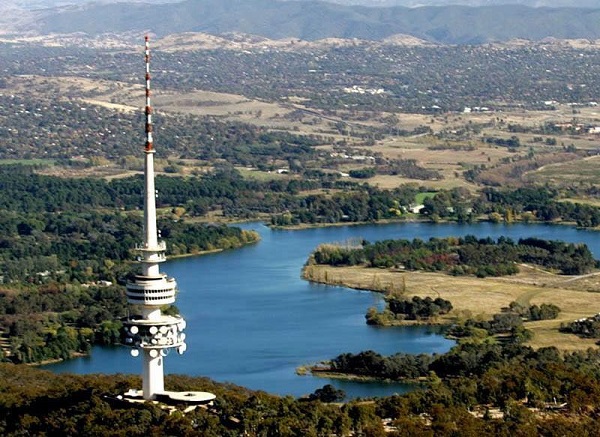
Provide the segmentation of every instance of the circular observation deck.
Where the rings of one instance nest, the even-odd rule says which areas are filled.
[[[129,304],[137,305],[160,306],[174,303],[177,290],[177,284],[174,278],[170,278],[163,274],[159,276],[150,276],[136,275],[133,280],[126,284],[126,296]]]

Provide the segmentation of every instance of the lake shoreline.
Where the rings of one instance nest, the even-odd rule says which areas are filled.
[[[25,365],[33,367],[39,367],[48,365],[55,364],[80,358],[90,357],[91,353],[76,352],[72,352],[69,358],[65,359],[59,358],[43,360],[39,362],[23,363]]]
[[[194,257],[198,257],[222,252],[224,251],[240,249],[249,246],[260,243],[261,240],[260,235],[257,234],[257,238],[255,240],[246,242],[238,246],[233,247],[229,248],[219,248],[208,250],[199,251],[191,253],[178,254],[176,255],[172,254],[168,255],[168,259],[180,259]]]
[[[510,222],[502,221],[496,222],[484,217],[480,217],[469,222],[460,222],[450,219],[440,219],[433,221],[426,217],[420,217],[414,214],[413,217],[384,219],[373,221],[347,222],[319,223],[301,223],[293,225],[274,225],[263,221],[264,225],[273,230],[297,230],[314,229],[347,226],[357,226],[380,225],[411,223],[437,224],[441,225],[448,224],[473,225],[484,223],[503,225],[555,225],[572,227],[576,229],[595,231],[600,231],[600,226],[594,227],[582,227],[571,221],[549,221],[531,220],[527,221],[521,220],[514,220]]]
[[[481,223],[471,225],[415,223],[378,224],[306,230],[302,232],[276,232],[256,221],[242,227],[259,232],[262,241],[239,250],[227,250],[204,257],[169,258],[163,267],[166,273],[176,279],[179,287],[178,306],[188,325],[186,330],[188,349],[185,355],[171,354],[165,358],[165,372],[208,377],[275,394],[303,396],[330,382],[325,378],[296,376],[294,369],[304,363],[318,363],[344,353],[371,350],[386,357],[399,352],[413,354],[446,352],[456,343],[438,334],[437,329],[419,325],[382,328],[367,325],[364,316],[369,306],[376,305],[381,296],[342,288],[317,285],[301,279],[300,272],[308,256],[319,244],[354,239],[373,241],[402,238],[422,238],[474,235],[480,238],[505,236],[515,240],[532,236],[575,242],[587,241],[600,256],[600,242],[593,233],[567,227],[515,224],[510,226]],[[389,272],[377,270],[371,274],[377,277],[366,285],[380,282],[382,291],[389,281],[398,281],[396,289],[401,289],[401,276],[406,275],[406,288],[410,292],[437,297],[436,292],[452,302],[455,289],[472,291],[471,301],[480,301],[485,310],[491,306],[486,298],[500,288],[514,288],[510,283],[486,279],[475,285],[472,278],[452,278],[463,282],[448,288],[448,276],[435,276],[424,273]],[[116,373],[139,368],[139,361],[131,357],[127,348],[93,346],[92,356],[41,367],[60,373]],[[332,378],[330,383],[347,392],[349,397],[382,396],[405,390],[401,384],[382,384],[358,381],[346,382]],[[555,285],[541,286],[548,281],[539,273],[538,277],[517,279],[526,280],[529,293],[526,297],[532,304],[546,301],[547,293],[555,293]],[[579,312],[568,309],[565,316],[572,320],[600,311],[600,305],[588,298],[600,293],[587,293],[578,298]],[[351,270],[333,269],[329,279],[337,285],[359,273]],[[520,296],[506,296],[506,305]],[[561,338],[571,338],[565,334],[560,334]]]
[[[336,379],[348,381],[355,381],[369,383],[367,382],[372,382],[392,384],[400,383],[410,385],[423,385],[429,382],[428,378],[423,377],[421,378],[404,378],[396,379],[386,378],[342,372],[337,372],[334,370],[315,366],[313,367],[309,367],[310,373],[313,376],[321,378]]]

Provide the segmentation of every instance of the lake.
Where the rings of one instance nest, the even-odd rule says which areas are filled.
[[[370,349],[382,354],[403,353],[445,353],[453,344],[433,328],[423,327],[380,328],[366,325],[364,317],[368,307],[382,304],[381,295],[339,287],[312,284],[300,278],[302,266],[313,249],[323,242],[340,242],[357,238],[375,241],[384,239],[421,238],[473,235],[494,238],[506,236],[516,240],[527,237],[587,243],[597,259],[600,252],[600,243],[597,232],[556,225],[495,224],[487,223],[465,224],[400,223],[379,225],[341,226],[300,230],[272,230],[258,222],[240,226],[258,231],[261,236],[261,242],[244,248],[197,257],[174,259],[163,264],[161,270],[177,279],[180,291],[176,303],[187,322],[186,335],[187,351],[182,357],[173,352],[165,358],[165,372],[209,377],[217,381],[228,382],[277,394],[299,396],[310,393],[328,383],[346,391],[349,397],[380,396],[404,392],[411,387],[401,384],[346,381],[295,375],[295,369],[299,366],[333,358],[344,352],[358,352]],[[94,373],[141,373],[141,359],[131,357],[127,347],[94,347],[91,356],[45,366],[54,372]]]

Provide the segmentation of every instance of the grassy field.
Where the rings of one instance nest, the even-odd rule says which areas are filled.
[[[55,164],[55,160],[51,159],[0,159],[0,165],[12,165],[16,164],[27,165],[35,165],[52,166]]]
[[[600,274],[581,277],[560,276],[523,266],[520,273],[514,276],[482,279],[471,277],[455,277],[439,273],[393,271],[369,268],[317,266],[307,266],[306,277],[316,282],[347,286],[352,288],[401,293],[403,289],[406,296],[439,297],[449,300],[454,308],[441,322],[449,322],[470,317],[486,319],[499,312],[513,301],[528,305],[547,303],[552,303],[560,307],[561,311],[557,319],[526,323],[526,327],[534,333],[534,337],[528,344],[536,348],[548,346],[555,346],[566,351],[586,349],[595,345],[595,339],[582,339],[574,335],[559,332],[560,325],[576,319],[593,315],[600,312]]]
[[[552,183],[562,185],[571,185],[575,182],[579,184],[583,183],[596,184],[600,184],[600,171],[598,170],[600,165],[600,156],[594,156],[585,159],[549,165],[541,168],[534,172],[528,173],[527,178],[531,181],[537,183]]]
[[[421,192],[416,195],[414,200],[416,204],[422,204],[426,198],[431,198],[433,197],[438,193],[434,192]]]
[[[280,174],[276,172],[269,172],[250,169],[237,167],[237,169],[242,176],[246,179],[251,179],[261,181],[263,182],[275,180],[288,180],[292,178],[287,174]]]
[[[600,200],[595,198],[564,198],[559,200],[561,202],[568,202],[575,203],[584,204],[596,207],[600,207]]]

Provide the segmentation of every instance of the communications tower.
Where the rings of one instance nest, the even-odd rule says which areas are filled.
[[[175,303],[177,285],[175,279],[159,271],[159,265],[166,260],[165,252],[166,248],[164,241],[159,241],[157,228],[154,171],[154,153],[152,121],[152,109],[150,99],[150,60],[149,39],[146,35],[145,41],[146,89],[146,103],[145,108],[146,122],[145,127],[146,139],[144,151],[145,159],[144,179],[145,183],[143,237],[143,242],[134,249],[139,252],[138,260],[141,265],[141,272],[135,275],[126,285],[126,295],[130,310],[130,314],[123,324],[123,343],[131,348],[131,355],[135,357],[142,355],[142,394],[133,389],[134,396],[141,396],[146,400],[152,400],[164,395],[168,396],[176,394],[164,391],[164,358],[171,349],[176,349],[181,355],[186,349],[184,330],[187,324],[182,317],[166,315],[161,312],[161,307]],[[205,392],[199,397],[207,401],[212,400],[215,396]],[[184,394],[189,401],[194,401],[195,392]]]

